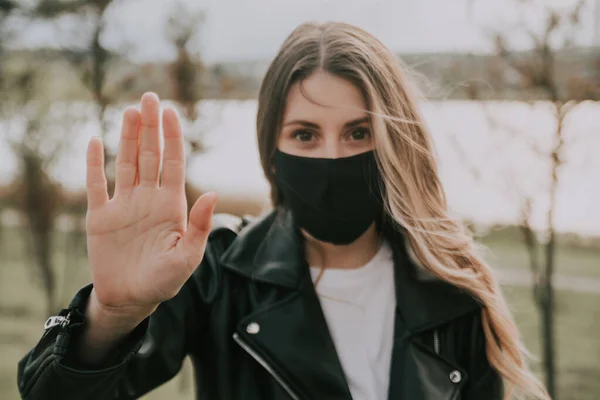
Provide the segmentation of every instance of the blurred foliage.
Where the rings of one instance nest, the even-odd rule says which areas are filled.
[[[185,130],[184,135],[190,151],[191,157],[205,150],[202,144],[202,132],[194,129],[194,124],[199,117],[198,112],[198,105],[204,94],[200,80],[204,69],[201,55],[190,49],[194,47],[193,40],[197,37],[205,19],[204,11],[194,12],[180,2],[175,2],[173,10],[166,24],[166,35],[176,50],[176,58],[169,66],[169,70],[172,90],[171,97],[183,111],[184,116],[189,123],[190,129]]]
[[[10,12],[14,10],[17,6],[16,5],[16,1],[8,0],[0,0],[0,12],[5,14]]]
[[[509,5],[518,10],[519,15],[538,15],[543,22],[541,30],[534,21],[526,18],[520,18],[517,24],[495,26],[482,26],[481,29],[493,45],[496,54],[486,59],[482,79],[467,80],[463,86],[470,99],[488,99],[496,91],[503,92],[515,89],[523,92],[523,100],[577,101],[590,100],[600,100],[600,52],[595,48],[577,46],[574,39],[581,29],[584,13],[589,12],[585,7],[590,3],[586,0],[576,0],[568,4],[522,0],[510,0],[507,9]],[[518,39],[518,45],[529,44],[529,50],[513,50]],[[485,4],[480,0],[469,0],[471,7]]]

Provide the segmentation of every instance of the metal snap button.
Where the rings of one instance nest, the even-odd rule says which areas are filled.
[[[454,370],[449,374],[449,378],[451,382],[456,384],[460,382],[462,378],[461,372],[457,370]]]
[[[252,322],[248,324],[246,329],[247,333],[252,334],[257,334],[260,330],[260,326],[259,324],[255,322]]]

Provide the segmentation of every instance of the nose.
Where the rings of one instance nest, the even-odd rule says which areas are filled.
[[[323,158],[335,159],[344,157],[344,149],[342,144],[338,138],[337,132],[326,132],[325,137],[325,142]]]

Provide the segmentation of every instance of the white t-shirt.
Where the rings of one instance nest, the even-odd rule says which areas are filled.
[[[392,251],[388,243],[384,242],[377,254],[364,266],[354,269],[326,269],[315,287],[352,395],[354,400],[387,400],[394,331],[394,319],[396,303]],[[319,275],[321,268],[311,267],[313,282]]]

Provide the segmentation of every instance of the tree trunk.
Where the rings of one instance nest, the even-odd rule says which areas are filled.
[[[556,195],[558,187],[558,171],[562,164],[561,155],[564,144],[563,132],[564,112],[564,104],[556,103],[557,128],[556,133],[556,144],[551,155],[551,176],[549,196],[549,207],[547,215],[547,243],[545,247],[545,268],[542,280],[542,287],[543,297],[540,303],[542,320],[541,326],[541,330],[543,341],[543,363],[546,374],[546,383],[547,389],[552,399],[557,400],[556,389],[556,374],[554,316],[555,308],[555,303],[553,283],[553,278],[555,267],[555,261],[556,239],[554,221],[554,214],[556,207]]]
[[[51,256],[51,233],[47,231],[38,231],[33,232],[34,238],[34,244],[38,267],[43,286],[44,294],[46,298],[46,317],[55,314],[55,288],[56,282],[53,272]]]
[[[541,309],[541,330],[543,341],[543,363],[546,375],[546,385],[548,392],[553,400],[557,400],[556,391],[555,349],[554,314],[555,309],[554,292],[552,279],[554,266],[554,256],[555,246],[554,231],[552,230],[550,239],[546,246],[546,262],[547,276],[543,279]]]
[[[56,282],[53,269],[52,254],[52,235],[56,213],[56,205],[59,203],[57,189],[50,181],[44,170],[43,162],[39,154],[25,150],[21,155],[23,163],[24,175],[23,179],[24,197],[21,205],[31,231],[32,247],[37,275],[41,280],[42,287],[46,298],[46,313],[51,314],[56,311],[55,306]]]
[[[66,262],[63,273],[63,281],[59,292],[56,297],[62,304],[68,303],[71,299],[73,287],[72,286],[74,277],[75,277],[79,268],[81,268],[80,262],[82,258],[82,254],[85,254],[86,250],[85,219],[85,215],[75,212],[71,216],[73,219],[73,228],[65,235],[66,241],[64,247],[66,256],[64,261]]]
[[[532,274],[533,285],[532,286],[532,293],[534,304],[541,308],[541,280],[540,271],[541,269],[540,260],[538,256],[538,241],[534,230],[533,230],[531,225],[532,205],[533,200],[530,198],[526,198],[521,208],[521,220],[520,229],[523,236],[524,243],[529,257],[530,270]]]

